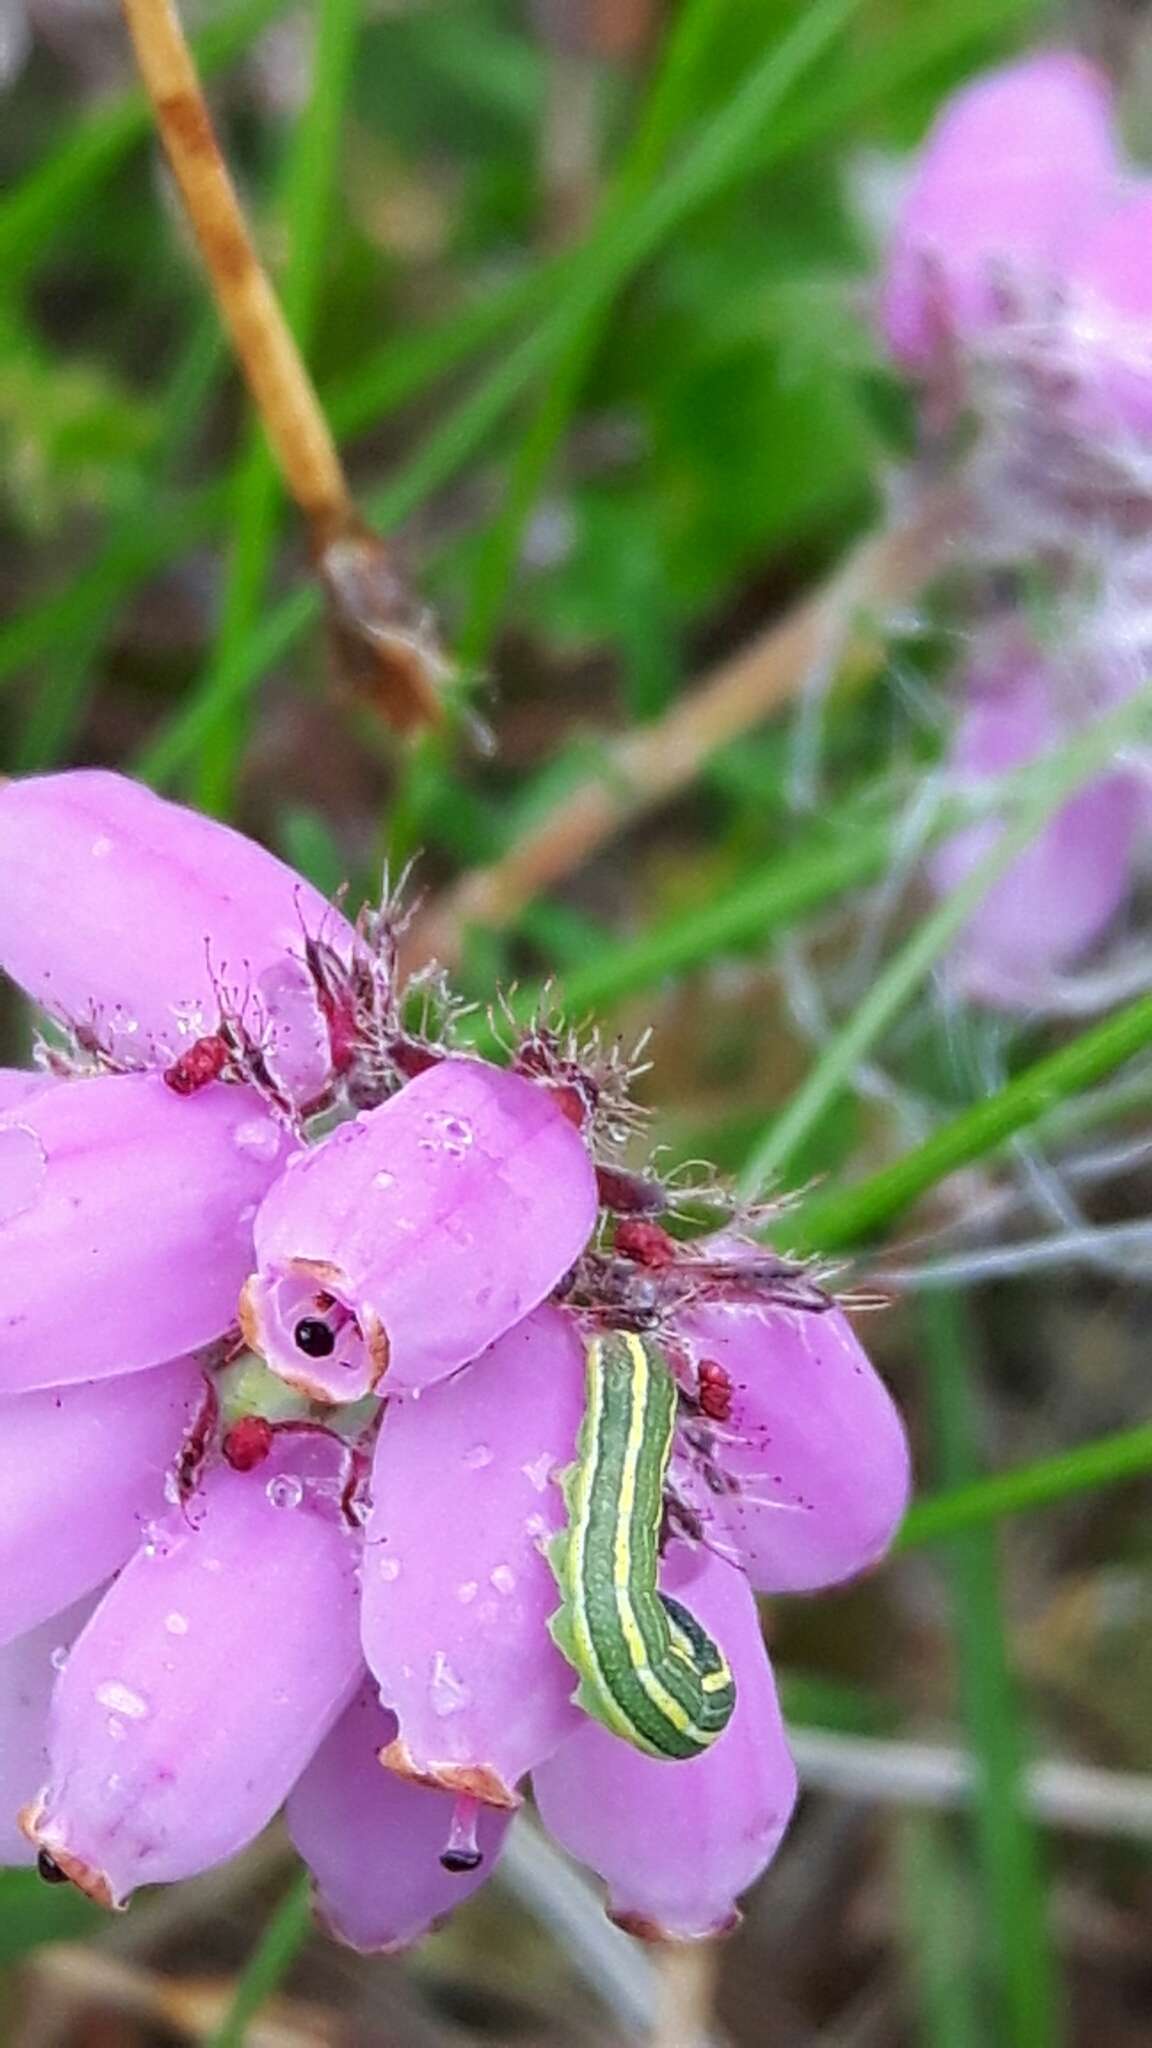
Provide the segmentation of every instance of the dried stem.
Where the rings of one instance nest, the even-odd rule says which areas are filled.
[[[141,74],[155,111],[159,131],[226,324],[286,483],[321,543],[349,525],[355,512],[335,443],[290,330],[251,237],[209,115],[195,64],[172,0],[122,0]]]
[[[335,442],[290,328],[253,242],[208,112],[197,70],[172,0],[123,0],[124,11],[162,140],[210,278],[215,297],[285,482],[310,527],[337,664],[346,683],[401,732],[438,724],[443,715],[441,688],[449,673],[431,617],[410,592],[385,545],[361,520],[351,496]]]
[[[652,2048],[707,2048],[711,2040],[711,2022],[718,1958],[715,1943],[695,1942],[690,1944],[671,1943],[663,1944],[656,1954],[660,1991],[657,2014],[652,2036]]]
[[[534,897],[582,864],[607,841],[689,784],[707,759],[799,693],[815,670],[873,668],[881,656],[882,635],[877,618],[913,597],[933,573],[964,515],[957,489],[944,487],[923,497],[909,515],[862,542],[825,585],[705,677],[658,721],[605,744],[599,769],[491,867],[469,874],[416,924],[415,951],[451,964],[469,927],[501,927],[512,921]]]

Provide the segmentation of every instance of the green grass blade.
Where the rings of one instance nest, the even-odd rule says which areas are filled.
[[[1010,1666],[995,1532],[978,1526],[950,1538],[948,1562],[961,1703],[979,1773],[976,1800],[976,1831],[981,1871],[985,1951],[991,1962],[999,2012],[991,2037],[1019,2048],[1055,2048],[1059,2040],[1056,1971],[1050,1949],[1040,1839],[1022,1797],[1024,1750],[1016,1690]],[[968,1334],[961,1303],[943,1293],[922,1304],[928,1391],[939,1474],[951,1486],[971,1480],[978,1461],[979,1423]]]
[[[1102,1081],[1152,1044],[1152,997],[1141,996],[1055,1052],[1029,1066],[991,1096],[956,1116],[914,1149],[856,1186],[811,1199],[789,1217],[789,1232],[797,1245],[830,1253],[866,1242],[904,1212],[918,1197],[955,1172],[995,1153],[1016,1136],[1060,1108],[1067,1100]]]
[[[99,680],[98,666],[101,652],[119,609],[124,588],[116,578],[82,578],[52,639],[51,656],[38,680],[14,749],[14,767],[20,772],[35,772],[50,767],[66,755]],[[139,537],[147,531],[157,492],[199,427],[202,411],[223,356],[214,316],[202,321],[177,366],[164,399],[156,446],[146,473],[140,475],[115,518],[107,540],[105,561],[137,566]]]
[[[63,143],[0,202],[0,271],[9,289],[22,268],[29,269],[42,258],[47,240],[55,229],[74,222],[86,192],[108,174],[130,149],[151,131],[152,114],[144,92],[134,89],[69,130]],[[205,77],[228,67],[285,8],[288,0],[248,0],[227,18],[208,27],[192,40],[199,67]]]
[[[326,0],[319,13],[311,66],[311,94],[295,130],[284,181],[284,216],[290,227],[291,250],[282,286],[283,313],[305,355],[318,309],[346,107],[360,27],[360,0]],[[199,689],[211,696],[218,671],[227,668],[247,641],[260,616],[277,541],[283,502],[283,485],[261,431],[255,431],[242,464],[236,499],[236,514],[217,645]],[[201,755],[195,793],[201,808],[224,816],[232,807],[238,766],[247,727],[243,702],[238,699],[208,733]]]
[[[1016,1514],[1054,1505],[1089,1491],[1145,1476],[1152,1468],[1152,1423],[1102,1437],[1012,1470],[978,1479],[917,1501],[908,1512],[898,1538],[897,1548],[917,1547]]]
[[[400,523],[479,451],[518,397],[560,354],[603,295],[617,289],[658,250],[689,215],[741,177],[752,154],[763,152],[762,121],[786,88],[793,89],[861,0],[818,0],[786,41],[761,61],[663,182],[623,217],[612,216],[573,259],[560,305],[496,366],[482,384],[439,424],[412,462],[368,505],[371,519],[385,529]],[[201,742],[226,707],[244,697],[271,656],[285,651],[303,625],[318,615],[318,599],[309,591],[304,605],[291,598],[216,672],[212,700],[194,699],[137,763],[137,771],[147,779],[166,782]]]
[[[219,2028],[209,2037],[207,2048],[246,2048],[250,2025],[269,1998],[278,1990],[309,1937],[312,1927],[310,1881],[306,1873],[300,1874],[273,1915],[240,1978],[231,2008]]]
[[[974,1948],[970,1897],[954,1853],[951,1828],[933,1815],[909,1812],[892,1817],[905,1939],[906,1967],[915,1992],[920,2020],[918,2037],[924,2048],[984,2048],[986,2038],[975,1992]]]
[[[789,1160],[851,1082],[856,1069],[946,951],[984,897],[1061,805],[1080,787],[1106,769],[1118,749],[1138,736],[1152,716],[1152,690],[1147,689],[1045,760],[1040,788],[1033,788],[1008,820],[992,849],[970,874],[922,923],[877,978],[865,999],[830,1041],[784,1112],[776,1119],[755,1148],[742,1175],[743,1191],[754,1198],[771,1178],[787,1168]]]

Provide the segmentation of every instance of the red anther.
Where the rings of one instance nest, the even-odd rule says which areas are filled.
[[[446,1055],[443,1049],[426,1045],[418,1041],[401,1036],[390,1041],[387,1048],[389,1060],[406,1079],[412,1079],[442,1063]]]
[[[615,1167],[598,1165],[596,1171],[601,1204],[615,1214],[628,1217],[657,1217],[668,1208],[668,1193],[659,1182],[651,1177]]]
[[[546,1083],[548,1091],[565,1117],[579,1130],[584,1129],[591,1120],[595,1106],[581,1085],[573,1083],[561,1085]]]
[[[614,1237],[614,1251],[644,1267],[657,1268],[671,1264],[678,1256],[677,1243],[662,1226],[642,1218],[626,1218],[617,1224]]]
[[[731,1417],[733,1386],[728,1372],[715,1360],[706,1359],[700,1361],[698,1368],[697,1398],[701,1411],[710,1419],[718,1423],[727,1422]]]
[[[225,1435],[222,1445],[223,1456],[233,1469],[240,1472],[252,1470],[266,1459],[272,1447],[274,1432],[271,1423],[263,1417],[252,1415],[239,1419]]]
[[[163,1074],[163,1079],[169,1088],[181,1096],[190,1096],[222,1076],[231,1055],[231,1048],[220,1034],[200,1038],[187,1048]]]

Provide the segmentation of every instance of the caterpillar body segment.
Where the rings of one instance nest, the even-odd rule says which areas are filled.
[[[617,1735],[653,1757],[682,1761],[704,1752],[729,1723],[735,1702],[735,1685],[723,1653],[688,1609],[658,1589],[659,1550],[665,1480],[676,1426],[677,1394],[672,1375],[655,1345],[635,1334],[615,1332],[590,1338],[586,1346],[586,1402],[575,1462],[562,1477],[569,1524],[551,1543],[548,1555],[561,1592],[561,1606],[549,1625],[555,1642],[580,1677],[574,1700]]]

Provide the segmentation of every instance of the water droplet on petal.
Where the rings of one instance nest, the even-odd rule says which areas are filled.
[[[109,1679],[96,1686],[95,1697],[98,1703],[108,1709],[112,1714],[121,1716],[130,1721],[140,1721],[147,1718],[150,1709],[146,1700],[121,1680]]]
[[[272,1506],[279,1509],[293,1509],[299,1506],[304,1497],[304,1484],[297,1476],[284,1474],[277,1476],[269,1480],[266,1486],[266,1497]]]
[[[45,1150],[36,1132],[24,1125],[8,1125],[0,1129],[0,1223],[10,1222],[33,1207],[38,1197],[46,1175],[47,1161]]]
[[[469,1470],[477,1470],[485,1468],[492,1463],[494,1453],[487,1443],[478,1443],[466,1451],[463,1455],[462,1462]]]
[[[431,1702],[434,1713],[441,1717],[446,1717],[471,1705],[472,1693],[453,1670],[444,1652],[440,1651],[434,1655],[430,1690]]]
[[[394,1557],[384,1556],[379,1560],[378,1569],[378,1575],[384,1582],[393,1582],[399,1577],[401,1569],[400,1561]]]
[[[514,1572],[507,1564],[502,1564],[493,1568],[489,1576],[491,1585],[500,1593],[506,1595],[511,1594],[516,1584],[516,1577]]]
[[[113,851],[113,840],[108,835],[100,835],[91,842],[90,851],[91,858],[99,859],[105,858]]]
[[[278,1127],[271,1118],[250,1118],[236,1127],[234,1141],[237,1149],[258,1160],[272,1161],[279,1151],[281,1139]]]
[[[395,1175],[387,1169],[381,1169],[373,1175],[372,1184],[378,1190],[386,1190],[395,1184]]]
[[[537,1492],[544,1493],[551,1474],[557,1461],[549,1451],[542,1451],[535,1460],[522,1465],[521,1470]]]
[[[68,1661],[69,1651],[66,1645],[58,1645],[51,1651],[49,1660],[52,1667],[57,1673],[64,1670]]]
[[[174,1610],[165,1617],[165,1628],[170,1635],[183,1636],[188,1633],[189,1624],[186,1616]]]
[[[457,1590],[457,1598],[463,1604],[468,1605],[474,1600],[479,1590],[477,1581],[468,1581],[460,1584]]]

